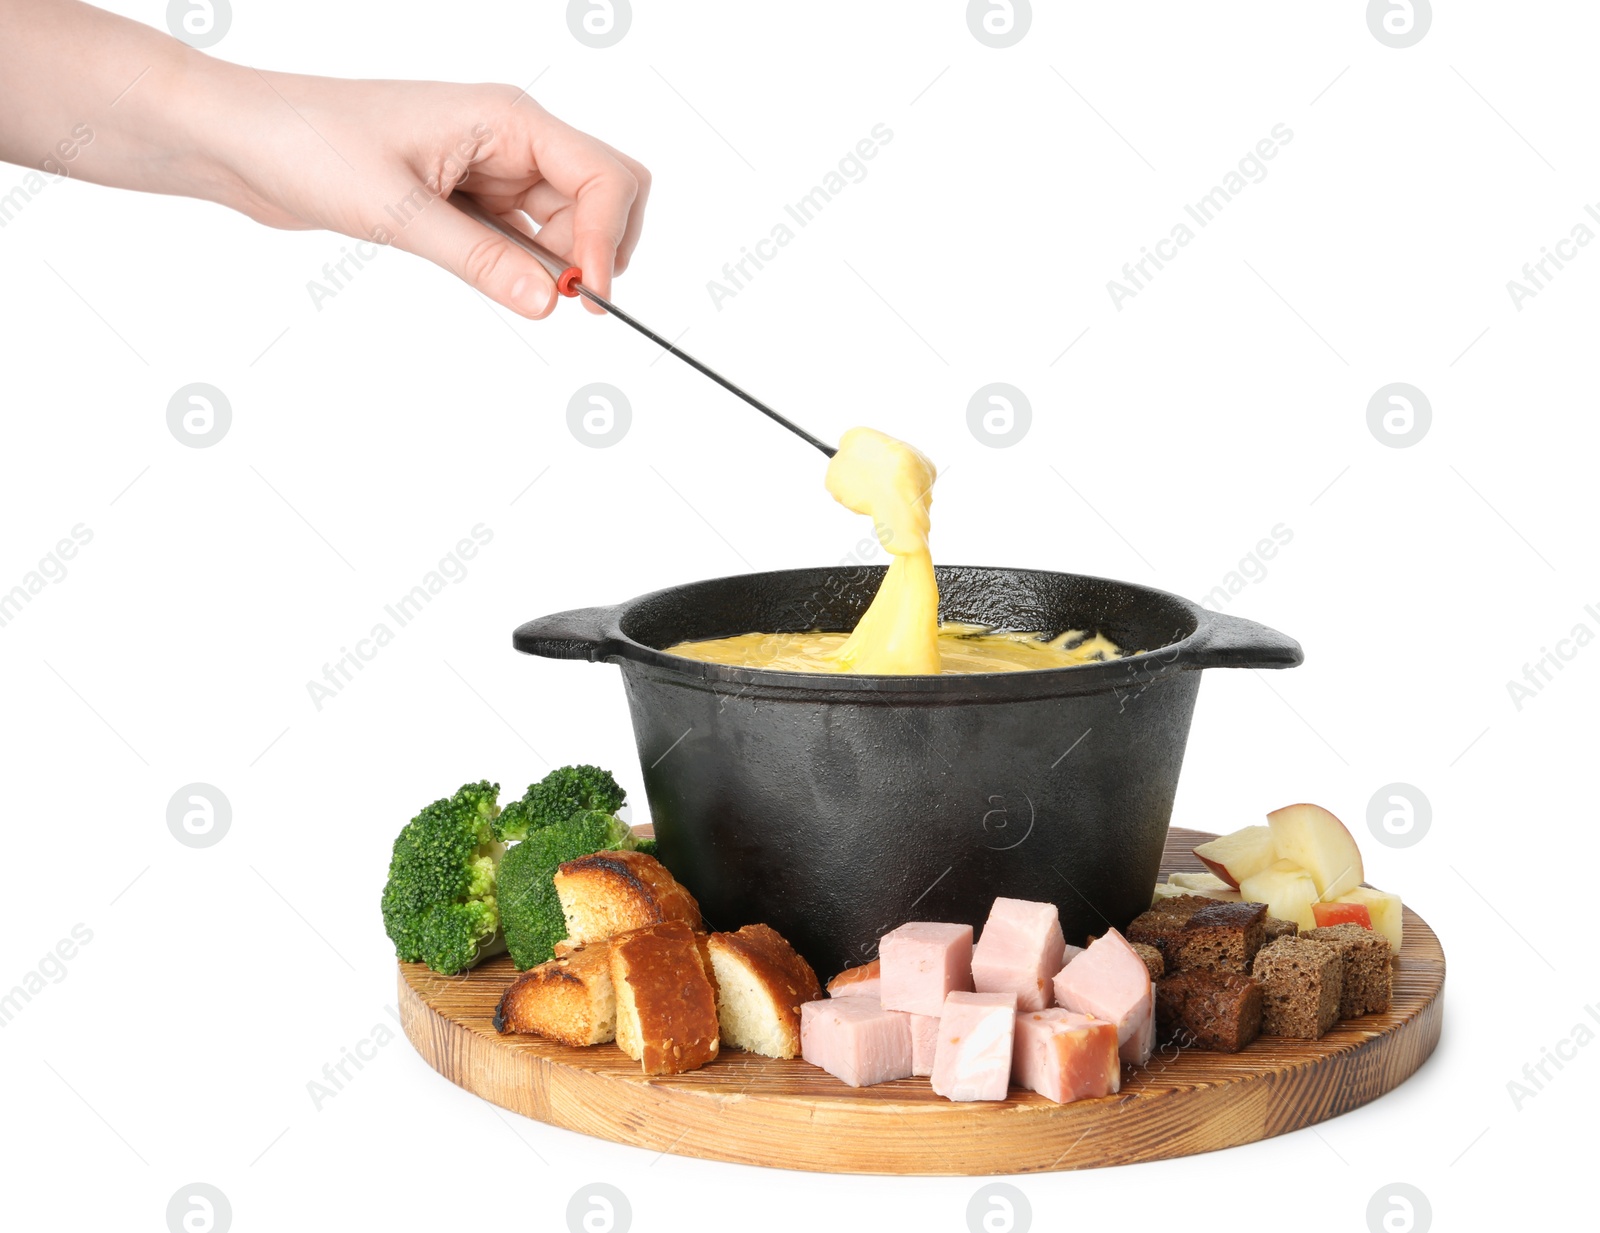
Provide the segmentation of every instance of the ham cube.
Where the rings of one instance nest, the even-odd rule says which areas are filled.
[[[1111,1022],[1116,1026],[1123,1060],[1135,1066],[1147,1063],[1154,1044],[1154,1008],[1153,985],[1144,962],[1116,929],[1109,929],[1056,975],[1053,984],[1057,1003],[1064,1008]]]
[[[912,1075],[917,1076],[928,1076],[932,1074],[939,1030],[940,1017],[913,1014],[909,1016],[912,1039]]]
[[[1008,993],[954,991],[947,996],[940,1022],[931,1079],[932,1090],[954,1101],[1003,1100],[1007,1097],[1011,1071],[1012,1048],[1016,1019],[1014,994]]]
[[[876,999],[880,997],[880,961],[875,959],[866,964],[845,969],[828,982],[827,991],[830,996],[858,996]]]
[[[851,1086],[860,1087],[912,1076],[912,1048],[908,1014],[884,1010],[875,999],[848,996],[810,1001],[801,1006],[801,1057]]]
[[[1019,1010],[1041,1010],[1053,1004],[1052,978],[1062,968],[1065,945],[1056,905],[1001,897],[996,899],[972,954],[973,987],[980,992],[1014,992]]]
[[[1121,1066],[1116,1028],[1111,1023],[1057,1007],[1041,1011],[1017,1013],[1011,1076],[1013,1082],[1059,1103],[1114,1094],[1120,1090]]]
[[[880,981],[879,998],[885,1009],[934,1016],[941,1015],[947,993],[972,990],[972,926],[929,922],[914,922],[905,924],[883,936],[879,943]]]

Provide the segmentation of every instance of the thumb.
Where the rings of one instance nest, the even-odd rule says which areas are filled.
[[[542,319],[552,312],[558,297],[553,278],[536,259],[499,234],[468,217],[446,199],[437,198],[408,221],[393,238],[393,245],[429,260],[451,272],[495,302],[529,319]]]

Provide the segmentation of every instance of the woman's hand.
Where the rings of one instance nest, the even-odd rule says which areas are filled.
[[[521,210],[540,224],[539,241],[583,271],[584,283],[609,298],[612,275],[624,271],[640,235],[651,176],[640,163],[557,119],[522,91],[509,86],[323,79],[237,70],[227,105],[234,111],[229,146],[213,155],[229,168],[233,191],[226,203],[271,226],[324,228],[397,247],[432,260],[507,308],[534,319],[548,315],[557,298],[553,280],[539,263],[507,240],[460,213],[446,199],[455,189],[473,193],[487,209],[506,218]]]
[[[328,229],[418,253],[464,279],[489,298],[531,319],[548,315],[557,300],[552,278],[530,255],[448,204],[449,193],[462,188],[505,219],[523,210],[542,226],[540,242],[582,269],[585,285],[608,298],[613,274],[625,269],[639,236],[651,177],[641,164],[550,115],[523,91],[508,86],[330,79],[264,72],[212,59],[155,30],[73,0],[0,0],[0,159],[102,184],[216,200],[274,227]]]

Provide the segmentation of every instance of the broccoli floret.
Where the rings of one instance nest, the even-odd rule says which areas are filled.
[[[515,966],[522,971],[552,958],[554,944],[567,936],[565,921],[552,879],[560,864],[597,851],[641,848],[652,841],[636,839],[622,820],[602,811],[583,811],[532,832],[528,838],[509,849],[502,860],[499,873],[500,905],[505,938]]]
[[[496,878],[504,847],[493,835],[499,785],[483,781],[463,786],[454,796],[434,802],[412,819],[396,838],[382,901],[383,922],[400,960],[421,961],[444,975],[457,973],[504,949],[496,890]]]
[[[495,837],[503,841],[520,840],[537,830],[564,820],[581,811],[597,811],[609,814],[615,813],[625,801],[626,793],[607,770],[591,765],[559,767],[537,783],[530,785],[523,798],[508,805],[495,824]]]

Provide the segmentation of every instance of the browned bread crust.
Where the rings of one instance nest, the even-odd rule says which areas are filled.
[[[602,851],[562,864],[552,879],[563,910],[571,943],[587,943],[663,921],[682,921],[692,932],[701,929],[701,917],[696,900],[655,857],[636,851]]]
[[[608,942],[570,948],[565,954],[528,970],[511,983],[498,1003],[494,1018],[495,1029],[503,1034],[532,1033],[578,1047],[611,1041],[615,1036],[616,1000],[610,969]]]
[[[706,972],[700,946],[690,926],[679,919],[652,924],[610,939],[610,969],[617,1000],[617,1044],[627,1055],[640,1061],[645,1074],[674,1074],[696,1069],[717,1057],[719,1049],[719,1028],[715,996]]]
[[[738,968],[754,985],[758,996],[765,1000],[767,1013],[760,1016],[773,1031],[762,1033],[763,1040],[753,1035],[742,1037],[733,1029],[747,1008],[729,1006],[719,995],[718,1004],[721,1034],[731,1045],[780,1057],[796,1057],[800,1050],[800,1006],[823,997],[821,987],[812,968],[781,935],[765,924],[748,925],[733,933],[711,933],[708,950]]]

